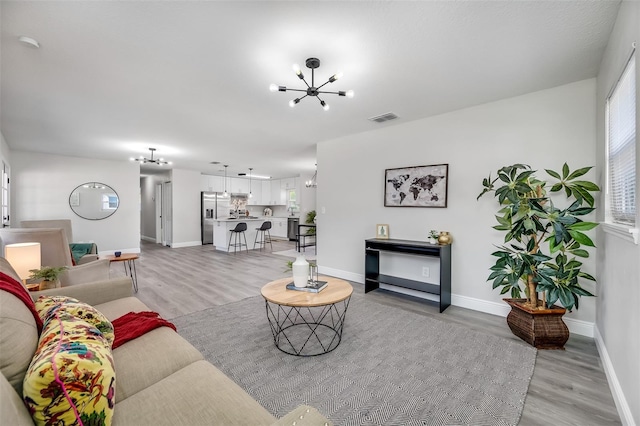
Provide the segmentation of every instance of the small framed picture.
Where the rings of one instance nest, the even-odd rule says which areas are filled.
[[[379,239],[388,239],[389,237],[389,225],[387,224],[377,224],[376,227],[376,238]]]

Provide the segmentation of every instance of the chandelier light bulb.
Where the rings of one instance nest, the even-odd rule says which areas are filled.
[[[355,97],[354,96],[354,91],[352,90],[348,90],[346,93],[346,97],[351,98]]]
[[[297,74],[295,75],[300,75],[301,73],[301,69],[299,65],[297,64],[293,64],[292,67],[293,71]]]
[[[269,89],[271,92],[275,92],[278,91],[278,85],[272,83],[269,87]]]
[[[324,110],[324,111],[328,111],[330,108],[330,107],[325,101],[321,101],[321,104]]]
[[[300,100],[301,99],[297,98],[293,100],[292,99],[289,103],[289,106],[293,108],[296,104],[300,102]]]

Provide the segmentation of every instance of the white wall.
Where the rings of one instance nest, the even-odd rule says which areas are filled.
[[[3,135],[0,130],[0,158],[2,158],[6,163],[10,163],[11,159],[11,152],[9,147],[5,140]]]
[[[171,175],[172,187],[173,225],[172,248],[201,245],[201,211],[200,172],[189,170],[173,169]]]
[[[391,238],[425,241],[429,229],[448,230],[453,235],[452,258],[452,282],[453,304],[503,314],[509,309],[486,280],[493,262],[491,255],[495,244],[503,244],[503,234],[492,229],[498,204],[491,196],[475,201],[482,188],[481,180],[502,166],[523,162],[543,172],[544,168],[559,169],[566,160],[572,169],[595,164],[595,78],[551,89],[487,104],[421,120],[384,127],[377,130],[324,142],[318,145],[317,219],[319,228],[318,263],[324,272],[363,282],[364,268],[364,239],[375,237],[375,224],[389,223]],[[383,186],[385,168],[449,163],[448,208],[392,208],[383,206]],[[574,320],[569,326],[573,332],[590,335],[595,318],[595,298],[582,298],[579,310],[565,316]],[[595,274],[595,260],[585,262],[585,271]],[[594,180],[596,174],[592,171],[585,178]],[[594,292],[593,284],[587,283],[585,287]]]
[[[20,151],[12,151],[11,158],[11,222],[13,227],[18,227],[21,220],[50,219],[71,219],[75,242],[94,241],[97,245],[100,252],[112,252],[116,250],[131,252],[140,252],[140,212],[139,165],[126,161],[110,161],[52,155]],[[86,182],[100,182],[111,186],[118,194],[120,201],[119,209],[111,216],[103,220],[86,220],[76,215],[69,206],[69,196],[73,189]]]
[[[597,318],[597,340],[607,374],[624,424],[633,424],[640,423],[640,283],[640,247],[627,239],[606,232],[598,231],[598,267],[600,283],[598,289],[596,302]],[[619,77],[631,52],[631,43],[634,41],[640,44],[640,2],[623,2],[618,13],[618,17],[602,62],[597,80],[597,162],[599,170],[599,182],[602,187],[606,185],[605,164],[606,143],[604,123],[606,99]],[[640,125],[640,52],[636,49],[636,123]],[[600,200],[599,220],[604,220],[604,198]],[[636,196],[637,208],[636,227],[640,222],[640,203]],[[636,149],[636,164],[640,166],[640,149]],[[637,180],[636,188],[640,188],[640,173],[637,173]],[[640,133],[636,130],[636,146],[638,146]]]

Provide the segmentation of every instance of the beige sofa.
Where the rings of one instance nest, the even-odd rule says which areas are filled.
[[[114,363],[116,367],[116,403],[113,416],[113,425],[270,425],[326,425],[330,423],[314,408],[302,405],[278,421],[264,408],[214,366],[205,360],[197,350],[170,328],[160,327],[113,350]],[[22,400],[22,380],[37,347],[38,333],[32,314],[20,300],[8,292],[0,291],[0,417],[2,424],[19,426],[34,424]],[[33,299],[42,294],[55,294],[69,296],[93,305],[111,320],[132,311],[148,311],[148,307],[131,295],[131,280],[124,278],[76,285],[31,293]],[[15,272],[4,258],[0,258],[0,271],[17,279]]]

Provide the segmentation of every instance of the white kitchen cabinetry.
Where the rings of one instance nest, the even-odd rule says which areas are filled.
[[[271,197],[272,205],[285,205],[286,203],[285,194],[285,190],[281,187],[282,185],[281,180],[271,180]]]
[[[224,192],[224,178],[220,176],[205,175],[201,175],[201,179],[200,190],[210,192]]]
[[[262,194],[261,197],[261,204],[264,205],[271,205],[270,201],[271,197],[271,182],[267,180],[263,180],[265,181],[259,182],[261,185]]]
[[[252,181],[249,189],[251,196],[248,200],[248,205],[263,205],[262,200],[262,182],[258,182]]]
[[[233,194],[249,194],[249,186],[248,179],[240,178],[229,178],[229,186],[227,189],[227,191]]]
[[[281,189],[287,190],[296,189],[297,182],[297,178],[293,177],[295,178],[291,178],[281,179]]]
[[[273,237],[287,238],[287,232],[288,220],[285,218],[271,218],[272,226],[271,232],[270,232]]]

